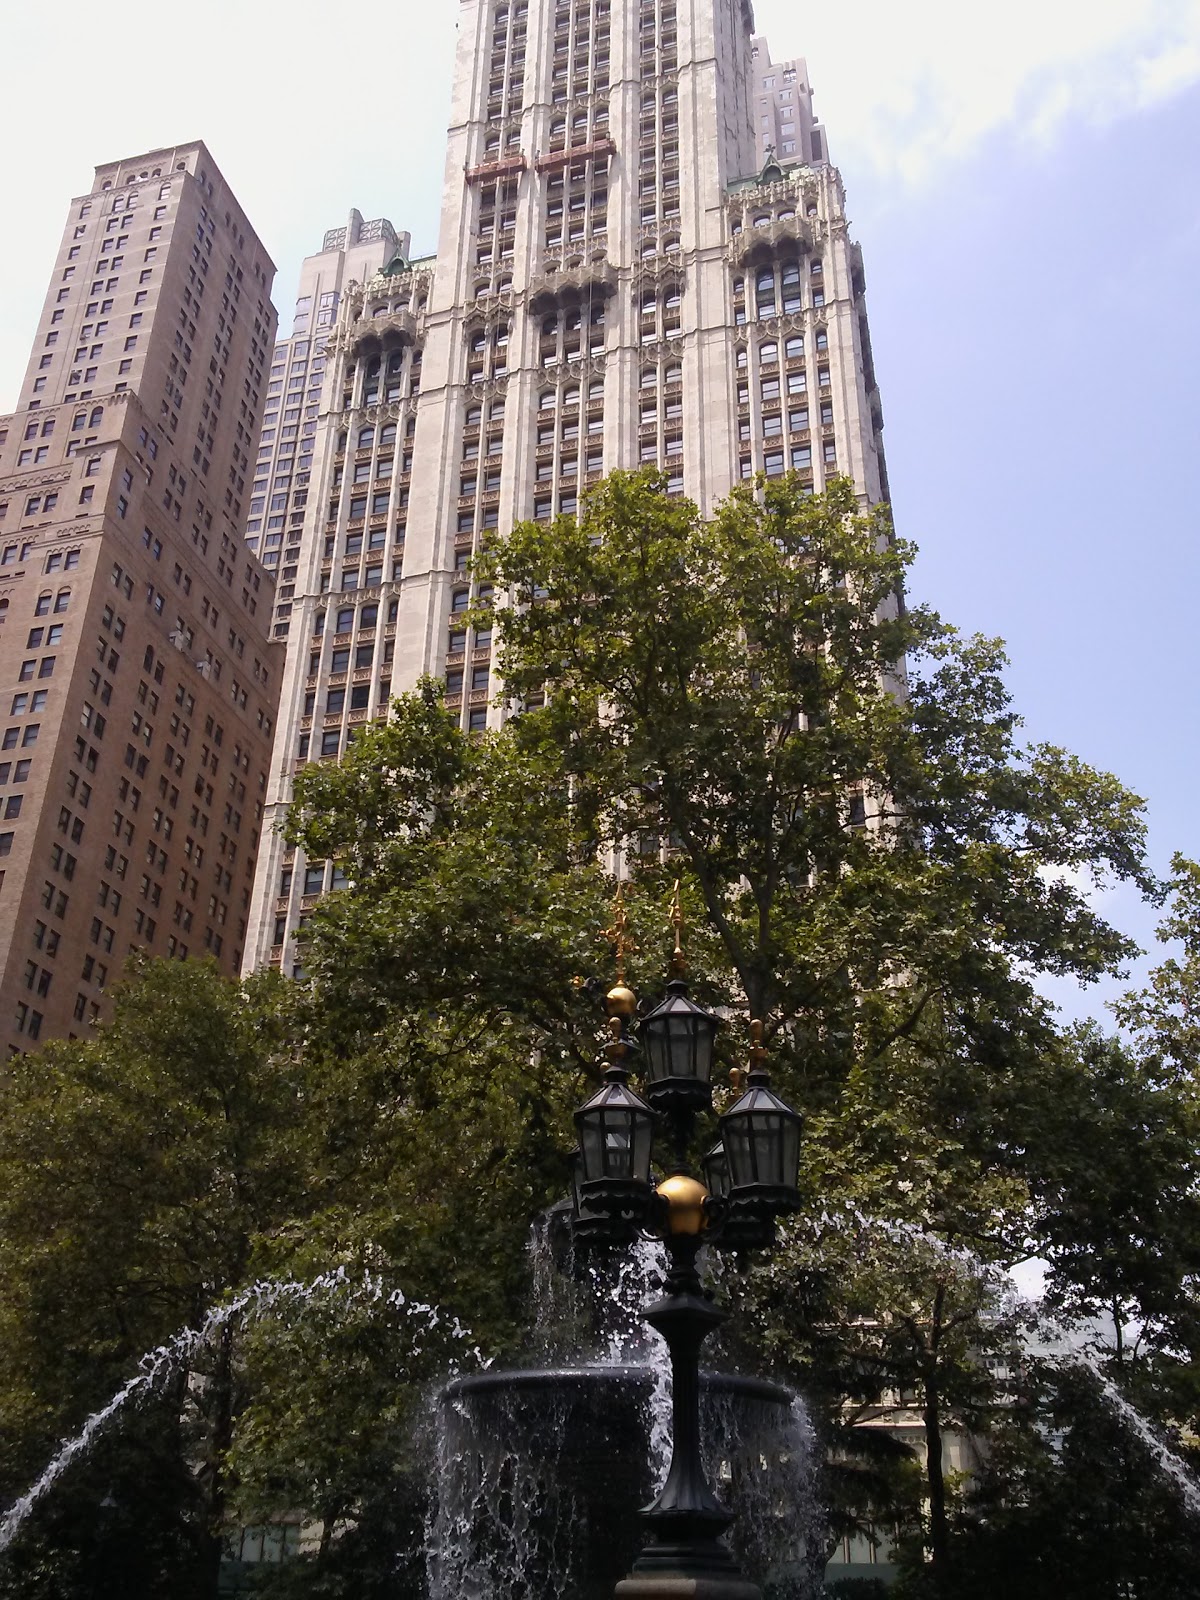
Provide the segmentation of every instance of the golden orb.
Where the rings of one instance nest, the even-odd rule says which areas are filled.
[[[657,1193],[666,1203],[668,1210],[668,1231],[675,1234],[695,1235],[707,1228],[709,1219],[703,1206],[709,1194],[703,1183],[685,1174],[676,1174],[669,1177],[657,1186]]]
[[[611,1016],[632,1017],[636,1011],[637,999],[633,991],[622,982],[618,982],[606,995],[606,1007]]]

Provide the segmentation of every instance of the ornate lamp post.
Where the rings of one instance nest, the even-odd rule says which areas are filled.
[[[725,1318],[701,1282],[696,1263],[702,1245],[741,1250],[772,1243],[775,1219],[797,1203],[800,1118],[769,1089],[760,1022],[751,1023],[754,1041],[744,1094],[719,1119],[720,1140],[703,1160],[704,1183],[686,1169],[697,1116],[712,1110],[711,1071],[719,1019],[688,998],[679,936],[682,917],[677,883],[672,915],[677,938],[665,999],[641,1020],[636,1041],[631,1030],[637,1000],[624,981],[625,917],[618,901],[616,925],[618,981],[606,998],[612,1036],[604,1085],[576,1114],[580,1145],[575,1164],[574,1223],[577,1236],[592,1243],[620,1247],[643,1233],[664,1240],[669,1263],[662,1296],[645,1307],[643,1315],[667,1343],[672,1369],[673,1446],[669,1474],[655,1502],[642,1512],[650,1534],[630,1576],[616,1587],[619,1600],[755,1600],[759,1592],[742,1575],[721,1537],[733,1519],[706,1482],[700,1449],[699,1354],[704,1340]],[[655,1185],[651,1175],[654,1135],[660,1129],[667,1135],[670,1172]],[[644,1101],[627,1086],[637,1055],[643,1056]]]

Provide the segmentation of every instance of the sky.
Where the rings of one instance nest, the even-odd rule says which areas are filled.
[[[1191,481],[1200,457],[1200,0],[1014,0],[989,8],[948,0],[848,0],[813,8],[787,0],[756,0],[756,23],[777,61],[803,53],[863,255],[897,529],[920,547],[911,592],[962,628],[1007,640],[1013,696],[1030,738],[1059,744],[1117,776],[1147,800],[1152,860],[1162,871],[1174,850],[1198,854],[1197,500]],[[111,0],[101,20],[78,0],[20,9],[6,20],[5,99],[12,149],[0,324],[0,410],[15,400],[70,197],[88,190],[95,163],[199,137],[207,144],[279,267],[275,297],[287,323],[301,260],[352,207],[411,231],[415,253],[435,248],[457,8],[453,0],[348,14],[342,28],[327,7],[210,0],[203,9],[146,8]],[[86,55],[89,117],[73,116],[70,78],[48,68],[75,35]],[[1156,915],[1121,889],[1100,897],[1108,914],[1147,945]],[[1070,1015],[1092,1013],[1110,990],[1081,996],[1060,986],[1050,990]]]

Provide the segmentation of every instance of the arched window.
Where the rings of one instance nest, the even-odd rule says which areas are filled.
[[[64,612],[68,609],[71,592],[69,588],[59,589],[55,597],[54,606],[54,612],[59,613]]]
[[[785,343],[785,355],[789,358],[794,358],[802,356],[804,347],[802,335],[793,335],[788,337]]]
[[[591,382],[589,386],[588,395],[589,401],[602,400],[604,395],[604,383],[602,379]]]
[[[379,441],[381,449],[390,447],[394,445],[397,435],[397,426],[393,423],[389,423],[380,430]]]
[[[354,625],[354,607],[340,608],[336,615],[336,632],[340,634],[352,630]]]
[[[539,396],[539,410],[546,411],[544,410],[554,409],[556,402],[556,396],[554,390],[543,390]]]
[[[469,591],[465,589],[453,591],[451,599],[451,609],[455,614],[467,610],[470,600]]]
[[[580,391],[577,385],[564,389],[562,396],[562,403],[564,407],[574,405],[578,405],[580,396]]]
[[[102,421],[103,415],[103,407],[97,406],[92,411],[90,415],[89,422],[90,427],[98,427]]]
[[[774,340],[762,342],[759,346],[759,354],[760,362],[764,364],[772,364],[778,361],[778,345]]]
[[[53,597],[51,591],[46,591],[39,594],[35,607],[35,616],[43,616],[49,614],[51,607]]]
[[[359,450],[368,449],[373,445],[375,434],[373,427],[368,426],[360,429],[357,438],[357,444],[356,448]]]

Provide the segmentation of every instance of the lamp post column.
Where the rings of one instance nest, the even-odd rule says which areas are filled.
[[[679,1173],[659,1186],[657,1193],[667,1212],[666,1241],[670,1263],[663,1297],[647,1306],[643,1316],[666,1341],[672,1368],[672,1455],[668,1475],[658,1498],[642,1513],[651,1537],[634,1564],[631,1576],[616,1586],[616,1600],[760,1600],[760,1590],[743,1576],[732,1554],[720,1538],[734,1518],[712,1492],[705,1473],[701,1451],[699,1353],[704,1340],[726,1317],[703,1290],[695,1265],[702,1238],[706,1192],[696,1180]]]

